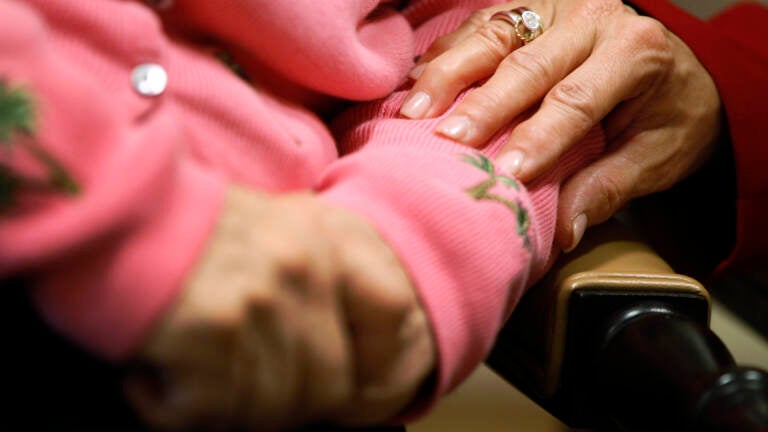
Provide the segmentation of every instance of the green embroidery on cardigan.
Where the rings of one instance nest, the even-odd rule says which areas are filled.
[[[246,82],[251,83],[251,79],[250,78],[243,68],[228,51],[222,50],[216,50],[214,53],[215,58],[218,60],[234,73],[236,75]]]
[[[493,163],[485,156],[479,153],[472,154],[462,154],[462,160],[489,174],[489,178],[465,190],[467,194],[476,200],[487,200],[499,202],[507,207],[516,215],[517,221],[517,234],[523,237],[525,248],[530,247],[530,239],[528,235],[528,230],[530,226],[530,221],[528,213],[522,206],[519,201],[513,201],[489,191],[500,182],[504,186],[515,190],[519,190],[520,186],[514,178],[501,174],[497,174]]]
[[[18,137],[28,137],[34,134],[35,125],[35,112],[31,97],[22,89],[10,87],[0,78],[0,151],[9,154],[18,147],[23,148],[44,165],[49,173],[46,181],[27,177],[15,172],[10,167],[0,163],[0,211],[13,204],[17,192],[22,189],[28,190],[45,191],[53,190],[72,195],[78,193],[79,187],[60,163],[42,148],[31,140],[24,139],[13,140]]]

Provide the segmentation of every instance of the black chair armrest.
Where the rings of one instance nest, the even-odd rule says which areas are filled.
[[[545,280],[527,294],[502,330],[486,363],[501,376],[570,427],[616,427],[624,431],[765,431],[768,426],[768,376],[761,370],[738,368],[727,349],[709,328],[710,298],[703,286],[695,280],[675,273],[653,250],[616,221],[593,230],[576,251],[562,257]]]

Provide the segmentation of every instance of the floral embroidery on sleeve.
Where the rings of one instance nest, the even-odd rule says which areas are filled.
[[[523,237],[525,247],[530,247],[530,240],[528,234],[528,230],[530,223],[528,212],[523,207],[519,201],[514,201],[489,191],[499,183],[507,188],[511,188],[518,191],[520,187],[517,181],[512,177],[497,173],[493,164],[487,157],[479,153],[473,154],[462,154],[462,160],[474,166],[487,173],[489,178],[465,190],[467,194],[476,200],[489,200],[498,202],[506,206],[516,215],[517,221],[517,234]]]
[[[0,161],[0,212],[14,203],[15,194],[21,190],[31,190],[44,192],[51,191],[57,191],[72,195],[78,192],[79,187],[66,170],[57,160],[31,140],[20,140],[14,141],[14,137],[33,136],[35,126],[34,122],[35,112],[31,97],[22,89],[9,87],[4,81],[0,80],[0,151],[9,156],[18,148],[22,148],[28,152],[47,169],[47,179],[42,180],[30,178],[22,175]]]

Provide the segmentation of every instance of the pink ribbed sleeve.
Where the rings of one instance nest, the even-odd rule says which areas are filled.
[[[364,215],[393,247],[409,273],[430,319],[438,349],[438,379],[435,396],[443,395],[463,380],[486,356],[502,323],[528,287],[540,276],[551,260],[558,188],[563,177],[598,153],[602,147],[602,133],[596,129],[573,151],[565,155],[556,169],[534,184],[525,187],[500,171],[482,154],[439,137],[433,133],[437,119],[417,121],[399,118],[396,113],[406,93],[399,92],[386,100],[357,107],[340,118],[336,124],[342,148],[354,152],[331,166],[317,187],[320,193],[328,200]],[[501,133],[485,152],[492,155],[507,136]]]

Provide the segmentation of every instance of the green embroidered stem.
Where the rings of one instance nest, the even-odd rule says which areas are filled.
[[[34,134],[34,121],[35,113],[32,101],[28,94],[19,88],[11,88],[0,78],[0,150],[9,153],[15,150],[14,145],[23,148],[44,165],[48,173],[47,181],[28,178],[14,171],[8,166],[0,165],[0,210],[13,204],[16,193],[21,189],[45,192],[53,190],[72,195],[78,193],[79,189],[78,185],[61,164],[44,149],[40,147],[33,141],[24,139],[13,140],[17,137],[28,137]]]
[[[13,89],[8,87],[4,81],[0,80],[0,146],[10,149],[12,136],[17,133],[20,134],[31,135],[34,129],[34,111],[32,103],[28,95],[20,89]]]
[[[518,216],[522,214],[528,214],[518,203],[495,194],[488,194],[483,198],[485,199],[498,202],[506,206],[514,213]],[[524,232],[528,229],[529,221],[527,217],[520,218],[519,216],[518,222],[521,222],[518,227],[520,231]]]
[[[511,177],[496,173],[494,165],[488,158],[481,154],[462,154],[462,159],[468,163],[487,173],[489,178],[465,190],[467,194],[476,200],[488,200],[498,202],[504,205],[512,211],[517,216],[517,234],[523,237],[523,243],[526,248],[530,248],[530,239],[527,232],[530,226],[530,221],[528,213],[519,203],[489,192],[492,187],[496,186],[500,181],[505,187],[519,190],[519,185],[516,180]]]
[[[530,247],[530,239],[527,232],[530,225],[530,220],[527,211],[521,207],[518,203],[494,194],[487,194],[484,199],[498,202],[508,207],[517,217],[517,234],[523,237],[524,245],[526,248]]]
[[[21,145],[25,148],[32,154],[42,163],[46,166],[48,173],[48,184],[55,189],[68,195],[76,195],[79,191],[79,187],[66,170],[60,163],[44,150],[32,142],[28,141],[22,141]]]
[[[251,82],[250,78],[243,68],[234,58],[230,53],[224,50],[216,50],[213,55],[223,64],[239,77],[245,81],[250,83]]]
[[[472,187],[465,190],[465,192],[474,198],[478,200],[486,198],[488,196],[488,192],[492,187],[496,185],[497,181],[495,178],[492,177]]]

